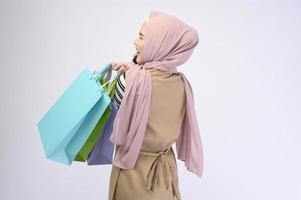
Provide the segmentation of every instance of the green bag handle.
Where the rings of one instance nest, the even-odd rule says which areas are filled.
[[[112,63],[108,63],[104,68],[102,68],[98,71],[94,70],[93,73],[93,77],[97,80],[101,79],[100,78],[105,76],[107,81],[108,80],[111,78],[112,68]],[[108,75],[105,74],[109,73],[108,74]]]
[[[111,76],[111,73],[110,75],[112,69],[110,65],[105,71],[102,76],[97,77],[99,82],[100,82],[101,86],[104,90],[110,97],[111,99],[113,96],[115,91],[116,81],[117,83],[117,78],[121,76],[121,75],[126,72],[119,72],[112,78],[107,81],[107,76]],[[108,85],[106,84],[111,83]]]
[[[121,76],[121,75],[126,72],[119,72],[118,74],[114,76],[111,80],[108,81],[103,84],[102,85],[105,92],[109,94],[110,98],[112,98],[114,94],[115,90],[116,82],[117,82],[117,78]],[[111,82],[107,87],[106,85],[111,81]]]

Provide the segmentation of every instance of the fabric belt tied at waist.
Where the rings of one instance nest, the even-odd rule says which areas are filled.
[[[169,189],[170,181],[171,178],[173,191],[178,200],[181,200],[180,194],[178,188],[176,180],[171,170],[172,170],[171,166],[167,158],[166,159],[166,154],[173,148],[170,146],[165,150],[157,153],[144,151],[141,150],[139,154],[141,155],[152,156],[156,157],[154,161],[151,166],[149,173],[148,171],[147,182],[147,190],[151,192],[153,192],[155,188],[155,186],[158,180],[159,174],[159,169],[160,164],[163,170],[163,176],[167,191]]]

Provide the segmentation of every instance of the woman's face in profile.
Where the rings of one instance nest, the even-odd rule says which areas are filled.
[[[142,25],[139,31],[138,37],[134,40],[135,47],[136,49],[136,53],[133,60],[136,64],[140,64],[144,63],[143,57],[144,51],[143,53],[144,47],[144,39],[147,26],[147,24],[148,20],[145,20]]]

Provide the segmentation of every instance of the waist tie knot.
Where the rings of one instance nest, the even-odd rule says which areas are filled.
[[[169,189],[170,181],[172,181],[172,188],[174,193],[177,198],[177,200],[181,200],[180,193],[179,194],[177,183],[173,173],[171,172],[172,168],[167,158],[166,159],[166,154],[173,148],[170,146],[165,150],[157,153],[144,151],[141,150],[139,154],[142,155],[151,156],[156,157],[152,164],[147,176],[147,185],[146,189],[151,192],[154,192],[156,183],[157,183],[159,176],[159,169],[158,169],[161,165],[163,172],[163,176],[165,184],[167,190]]]

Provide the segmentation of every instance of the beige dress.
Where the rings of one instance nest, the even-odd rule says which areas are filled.
[[[110,178],[109,193],[109,200],[181,200],[178,181],[178,172],[176,158],[172,145],[175,143],[180,133],[181,123],[186,110],[185,93],[184,83],[180,75],[176,73],[168,72],[153,68],[149,69],[152,77],[152,92],[150,109],[149,114],[149,119],[140,153],[134,168],[129,170],[123,169],[113,165]]]

